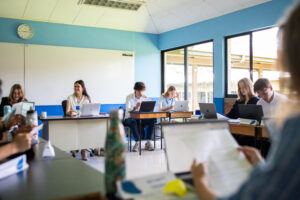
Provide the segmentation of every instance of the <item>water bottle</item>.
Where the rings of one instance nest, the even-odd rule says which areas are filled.
[[[37,126],[38,124],[38,117],[37,113],[33,108],[32,106],[28,112],[27,110],[26,119],[26,125],[32,125]],[[35,144],[39,142],[38,139],[38,133],[32,133],[35,134],[32,138],[32,142],[30,143]]]
[[[80,114],[80,104],[77,103],[76,108],[76,115],[79,116]]]
[[[4,116],[8,113],[12,111],[12,107],[9,105],[5,105],[3,109],[4,111],[3,116]]]
[[[124,180],[126,175],[125,154],[126,145],[125,144],[125,131],[121,120],[123,116],[123,110],[112,110],[110,113],[110,127],[107,133],[105,147],[105,183],[107,195],[108,199],[114,198],[117,190],[116,187],[116,181],[120,181]]]

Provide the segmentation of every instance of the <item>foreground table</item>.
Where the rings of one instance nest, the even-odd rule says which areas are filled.
[[[27,200],[56,199],[72,197],[80,195],[87,195],[93,193],[101,193],[103,197],[105,194],[104,179],[104,175],[100,172],[94,169],[82,162],[70,156],[57,148],[55,148],[56,157],[49,159],[42,159],[42,150],[46,142],[42,139],[40,144],[35,145],[31,151],[27,152],[28,156],[27,156],[29,167],[27,170],[0,180],[0,200],[14,200],[18,199]]]
[[[109,117],[107,116],[101,116],[79,117],[57,116],[52,116],[45,118],[39,118],[44,123],[43,132],[43,139],[50,140],[52,144],[63,150],[67,151],[79,149],[95,148],[104,147],[108,125]]]

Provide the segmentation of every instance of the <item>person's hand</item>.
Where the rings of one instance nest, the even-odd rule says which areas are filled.
[[[196,185],[199,181],[204,184],[207,185],[208,182],[207,177],[207,165],[206,163],[202,163],[198,164],[197,165],[196,160],[194,160],[191,167],[191,172],[193,176],[194,184]]]
[[[143,98],[147,98],[147,96],[143,95],[142,96]]]
[[[16,135],[20,133],[30,133],[34,127],[37,127],[34,125],[25,125],[27,126],[23,126],[18,129],[14,132],[14,135]]]
[[[136,110],[140,107],[141,103],[142,102],[138,102],[135,107],[135,111]]]
[[[174,108],[173,104],[172,106],[169,106],[169,109],[174,109]]]
[[[31,140],[33,135],[28,133],[22,133],[18,134],[15,138],[14,136],[14,139],[12,143],[15,147],[16,151],[20,153],[25,151],[31,148]]]
[[[255,148],[246,146],[241,146],[243,147],[238,147],[238,150],[244,153],[244,154],[247,159],[252,165],[253,166],[257,165],[260,162],[264,162],[264,160],[259,151]]]
[[[19,115],[13,115],[8,121],[5,125],[5,128],[6,126],[9,130],[10,129],[14,126],[16,125],[21,126],[25,125],[25,117],[21,115],[17,114]]]
[[[70,111],[69,114],[71,116],[76,116],[78,114],[74,111]]]

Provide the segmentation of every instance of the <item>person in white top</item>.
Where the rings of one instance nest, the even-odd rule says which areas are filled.
[[[168,111],[174,109],[174,106],[177,99],[176,98],[177,94],[176,92],[176,88],[174,86],[170,86],[166,92],[162,94],[162,96],[160,98],[158,107],[159,111]]]
[[[257,80],[254,85],[254,90],[258,95],[260,98],[257,103],[257,105],[261,105],[263,109],[263,111],[264,117],[268,118],[272,118],[276,117],[275,115],[277,107],[283,102],[288,100],[286,96],[278,93],[274,91],[271,84],[269,80],[265,78],[261,78]]]
[[[130,127],[134,137],[135,141],[136,141],[134,146],[133,149],[134,152],[137,152],[139,148],[139,139],[139,135],[138,126],[139,120],[132,118],[130,118],[130,112],[135,111],[139,111],[140,107],[142,101],[147,101],[148,99],[143,93],[146,89],[145,84],[142,82],[136,82],[134,86],[134,93],[128,95],[126,99],[126,112],[125,116],[124,125]],[[147,125],[147,138],[146,136],[147,141],[145,146],[145,150],[151,151],[155,150],[154,149],[151,143],[151,140],[154,128],[154,119],[142,119],[141,124],[142,122],[142,126],[144,129]]]
[[[67,100],[66,111],[66,115],[71,116],[75,116],[81,111],[83,103],[84,104],[89,104],[91,101],[86,89],[85,84],[83,80],[79,80],[74,83],[74,92],[72,95],[68,96]],[[85,153],[85,149],[82,149],[81,152],[82,160],[86,161],[88,160]],[[73,157],[75,157],[75,151],[71,151]]]

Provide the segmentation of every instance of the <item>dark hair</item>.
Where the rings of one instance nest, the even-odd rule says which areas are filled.
[[[281,24],[280,29],[282,33],[282,43],[281,55],[282,57],[281,62],[283,70],[290,73],[289,85],[290,93],[295,93],[299,99],[300,94],[300,90],[299,86],[300,82],[300,70],[299,66],[300,60],[300,37],[299,39],[300,31],[300,2],[298,2],[289,12],[283,23]]]
[[[134,90],[139,91],[147,89],[146,88],[145,84],[142,82],[136,82],[134,86]]]
[[[90,103],[91,101],[90,97],[86,89],[85,84],[83,80],[78,80],[76,81],[75,81],[74,85],[77,84],[81,85],[81,86],[83,89],[83,95],[87,97]]]
[[[0,98],[2,95],[2,80],[0,78]]]
[[[270,81],[266,78],[260,78],[255,82],[254,87],[254,92],[257,92],[266,88],[272,87],[271,86],[271,85]]]

